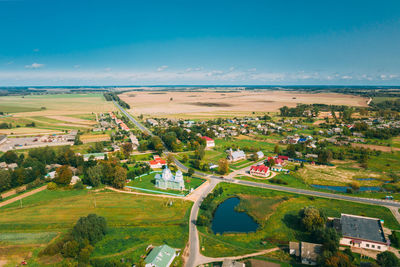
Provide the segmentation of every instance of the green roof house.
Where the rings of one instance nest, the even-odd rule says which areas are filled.
[[[176,256],[176,252],[174,248],[172,248],[167,245],[160,245],[162,246],[154,247],[152,250],[145,259],[146,265],[144,266],[149,267],[169,267],[173,261]]]

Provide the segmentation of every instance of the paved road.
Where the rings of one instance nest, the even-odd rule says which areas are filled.
[[[189,229],[189,256],[185,264],[186,267],[190,267],[197,266],[208,257],[201,255],[199,246],[200,242],[199,241],[199,237],[196,225],[196,222],[200,206],[205,197],[211,192],[220,181],[215,179],[211,179],[208,185],[203,191],[200,196],[195,202],[192,207],[190,216]]]
[[[114,104],[120,109],[120,111],[126,115],[139,129],[147,133],[152,136],[154,136],[153,133],[140,123],[134,118],[123,108],[114,100],[113,99]]]

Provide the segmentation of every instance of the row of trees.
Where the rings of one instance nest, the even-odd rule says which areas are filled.
[[[103,94],[104,98],[105,96],[106,101],[113,101],[113,100],[117,102],[121,107],[128,109],[130,109],[130,105],[124,101],[120,99],[118,95],[115,93],[111,92],[108,92]]]

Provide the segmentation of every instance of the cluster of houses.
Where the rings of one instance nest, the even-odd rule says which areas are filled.
[[[98,123],[97,127],[93,128],[94,133],[95,132],[98,132],[108,130],[110,130],[113,126],[111,122],[112,121],[107,118],[109,118],[106,114],[102,113],[98,114],[96,114],[96,119]],[[110,111],[109,116],[111,116],[112,112],[111,113]]]
[[[341,218],[329,218],[330,224],[335,228],[337,232],[341,234],[340,245],[358,249],[363,249],[378,252],[382,252],[388,250],[390,246],[390,241],[387,235],[384,231],[383,225],[383,221],[377,218],[368,217],[346,214],[341,214]],[[289,246],[290,254],[299,258],[303,264],[316,265],[318,256],[322,253],[322,244],[317,244],[305,242],[289,242]]]
[[[130,129],[122,120],[117,118],[115,114],[112,112],[110,112],[110,115],[111,117],[120,128],[125,131],[130,131]]]
[[[10,170],[14,170],[15,169],[19,166],[18,165],[17,163],[12,163],[8,164],[5,162],[0,162],[0,169]]]

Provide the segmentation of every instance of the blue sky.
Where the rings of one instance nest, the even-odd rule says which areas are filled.
[[[351,85],[400,85],[400,1],[312,0],[261,1],[187,0],[96,1],[82,0],[0,0],[0,86],[29,85],[130,85],[207,84],[289,85],[296,84],[312,85],[316,84]]]

